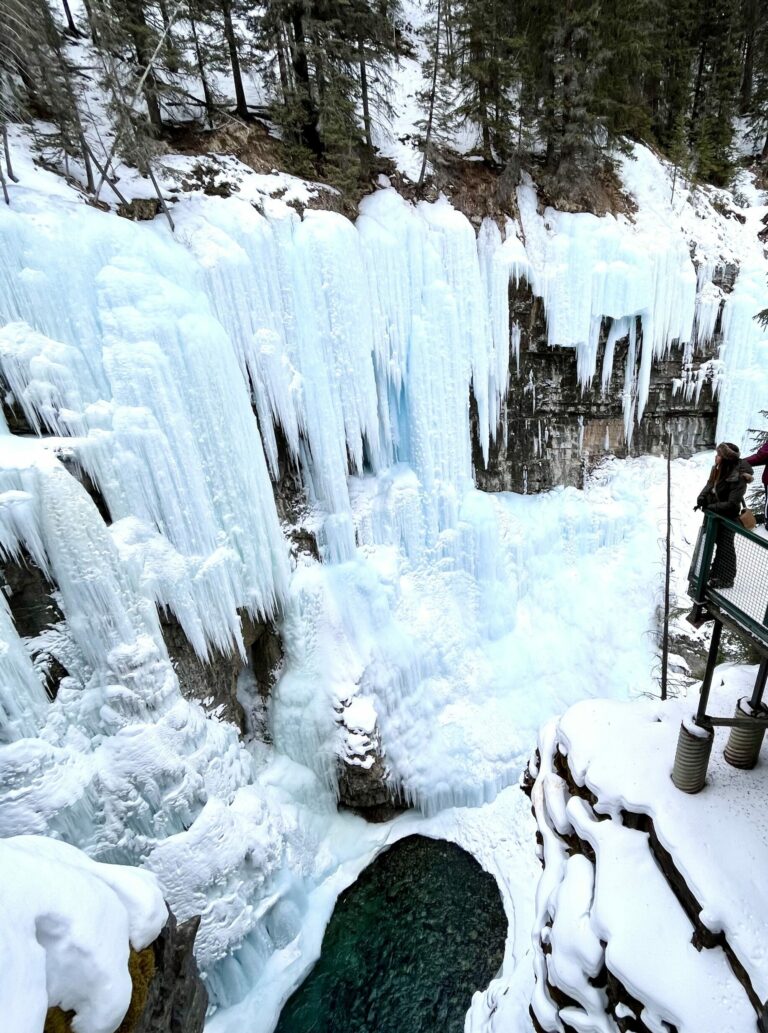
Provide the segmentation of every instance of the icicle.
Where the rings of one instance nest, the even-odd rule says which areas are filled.
[[[635,420],[636,402],[636,354],[637,322],[633,318],[629,323],[628,346],[626,360],[624,384],[622,402],[625,440],[628,448],[631,444]]]
[[[626,318],[612,320],[606,343],[601,374],[601,390],[604,394],[609,388],[613,370],[616,343],[629,334],[630,319]]]
[[[531,270],[532,291],[543,300],[546,314],[549,344],[576,348],[579,382],[584,389],[594,377],[597,353],[596,340],[602,317],[618,320],[640,314],[643,318],[643,362],[638,388],[637,416],[642,417],[652,362],[663,354],[673,340],[688,341],[692,337],[697,279],[682,232],[647,209],[640,209],[634,225],[622,217],[562,213],[549,208],[539,215],[536,191],[529,180],[518,188],[518,202]]]

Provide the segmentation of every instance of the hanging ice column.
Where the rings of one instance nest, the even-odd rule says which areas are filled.
[[[497,430],[500,399],[505,390],[509,348],[507,289],[509,261],[498,231],[478,243],[469,221],[444,201],[412,207],[393,190],[381,190],[363,200],[356,226],[332,212],[308,211],[302,220],[279,203],[266,206],[266,219],[244,202],[190,204],[178,215],[179,234],[203,267],[205,288],[251,382],[269,462],[277,470],[277,442],[270,424],[280,425],[291,452],[299,458],[310,493],[327,515],[323,532],[328,557],[339,560],[353,555],[354,543],[346,479],[348,473],[381,472],[395,460],[411,462],[424,489],[431,533],[455,520],[455,498],[472,482],[468,400],[471,381],[478,403],[483,448]]]
[[[692,340],[698,280],[680,227],[662,218],[654,208],[641,206],[632,224],[623,216],[560,213],[550,208],[540,215],[535,187],[530,182],[518,188],[518,200],[527,254],[531,263],[533,292],[545,302],[549,344],[575,348],[579,382],[586,388],[596,373],[598,345],[604,318],[618,321],[637,316],[642,320],[643,339],[636,393],[636,420],[641,420],[647,400],[653,361],[663,355],[673,341],[686,342]],[[613,334],[605,360],[611,364],[617,336]],[[631,400],[624,392],[625,417]],[[621,333],[628,333],[629,323],[621,323]]]
[[[42,223],[14,210],[0,213],[0,324],[9,324],[0,329],[0,367],[33,426],[75,436],[72,449],[103,495],[115,521],[132,520],[126,537],[147,547],[134,551],[141,578],[158,602],[172,607],[199,655],[206,656],[210,644],[224,651],[242,645],[238,607],[255,614],[270,614],[287,587],[288,564],[256,421],[232,345],[196,285],[198,270],[177,242],[163,240],[163,230],[148,230],[82,206],[61,204]]]
[[[473,483],[469,415],[470,383],[478,406],[478,429],[484,456],[498,431],[500,403],[506,391],[509,356],[508,301],[509,264],[502,252],[501,233],[489,229],[479,242],[466,218],[442,198],[434,204],[420,203],[415,210],[393,190],[383,190],[363,200],[357,225],[366,256],[376,329],[376,359],[381,398],[386,399],[397,459],[410,463],[421,483],[429,538],[440,528],[455,525],[459,496]]]
[[[748,432],[754,428],[765,428],[766,423],[759,413],[768,409],[768,328],[763,327],[757,319],[757,314],[768,307],[768,290],[762,244],[757,234],[764,229],[762,220],[768,209],[758,208],[749,211],[741,231],[744,244],[741,256],[741,266],[732,292],[726,301],[722,321],[723,343],[721,354],[725,366],[720,391],[717,439],[733,441],[751,452],[753,443]]]

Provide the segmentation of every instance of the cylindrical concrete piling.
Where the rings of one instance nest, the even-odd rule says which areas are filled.
[[[674,764],[671,777],[674,785],[679,789],[687,793],[697,793],[704,787],[714,736],[713,731],[684,721],[680,728]]]
[[[724,753],[725,760],[734,767],[745,769],[753,769],[757,763],[762,745],[765,732],[765,725],[756,721],[752,727],[732,727]],[[742,697],[737,703],[734,717],[748,720],[758,716],[765,718],[766,712],[763,708],[754,712],[747,697]]]

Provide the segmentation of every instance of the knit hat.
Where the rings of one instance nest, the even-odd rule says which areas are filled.
[[[738,460],[740,457],[740,451],[737,445],[731,442],[722,442],[717,447],[716,452],[724,459],[730,461]]]

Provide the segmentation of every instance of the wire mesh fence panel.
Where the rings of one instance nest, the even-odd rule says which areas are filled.
[[[692,590],[691,594],[695,597],[701,571],[701,564],[704,548],[706,524],[703,522],[698,534],[693,553],[688,575],[688,579]]]
[[[704,560],[710,552],[706,581],[705,597],[754,635],[768,644],[768,539],[764,535],[746,531],[736,524],[709,514],[699,534],[694,550],[689,575],[691,595],[697,599]]]

